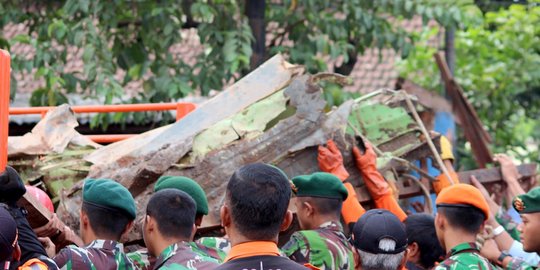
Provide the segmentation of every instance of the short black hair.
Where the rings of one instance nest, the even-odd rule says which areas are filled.
[[[426,269],[432,268],[435,264],[438,261],[446,254],[437,237],[434,223],[434,219],[431,215],[425,214],[413,214],[408,216],[404,222],[408,238],[408,243],[409,245],[416,242],[419,247],[420,253],[420,264]]]
[[[230,208],[232,221],[243,235],[252,240],[268,240],[272,239],[278,235],[288,207],[291,194],[291,188],[289,180],[281,171],[274,167],[263,163],[252,163],[244,166],[238,169],[231,177],[227,186],[227,201]]]
[[[473,234],[478,234],[483,223],[486,217],[484,213],[480,209],[473,207],[466,207],[461,206],[457,207],[449,206],[438,206],[437,211],[446,218],[451,226],[461,229],[468,233]]]
[[[311,197],[297,197],[301,199],[301,200],[308,201],[314,205],[317,209],[320,214],[325,215],[333,215],[339,218],[341,214],[341,212],[343,201],[340,199],[333,198]]]
[[[112,240],[119,240],[125,230],[127,225],[133,220],[129,215],[118,210],[101,207],[96,205],[83,202],[82,206],[82,210],[88,216],[90,225],[94,232],[100,237],[106,237]]]
[[[155,219],[160,233],[165,237],[172,238],[183,238],[190,239],[195,221],[196,211],[196,203],[187,193],[176,189],[164,189],[155,193],[148,202],[146,211],[147,215]]]

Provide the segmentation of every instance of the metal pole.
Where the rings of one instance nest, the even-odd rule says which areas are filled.
[[[4,50],[0,50],[0,172],[4,172],[7,165],[8,146],[7,148],[8,141],[9,117],[10,88],[10,57],[9,52]]]
[[[444,175],[445,175],[451,184],[451,186],[455,184],[451,177],[449,172],[445,166],[443,161],[436,148],[433,142],[429,133],[425,127],[414,106],[407,93],[403,90],[399,91],[402,93],[405,99],[406,103],[414,118],[418,124],[425,138],[427,143],[431,150],[433,154],[435,159]]]

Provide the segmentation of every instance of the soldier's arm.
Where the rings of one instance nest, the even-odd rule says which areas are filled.
[[[531,265],[527,263],[527,262],[520,258],[508,256],[506,257],[505,257],[501,263],[503,269],[510,270],[534,270],[538,268],[536,267]]]
[[[53,259],[57,266],[61,269],[73,269],[69,267],[69,264],[71,264],[70,259],[72,256],[71,252],[73,252],[67,247],[59,251]]]
[[[307,246],[306,240],[304,236],[299,232],[295,232],[291,237],[291,239],[280,249],[284,254],[292,260],[298,263],[304,264],[305,263],[309,263],[309,259],[306,258]]]

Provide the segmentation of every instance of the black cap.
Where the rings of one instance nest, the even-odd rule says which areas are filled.
[[[10,213],[4,208],[0,206],[0,265],[3,266],[5,261],[10,260],[16,243],[17,233],[17,227],[15,222]]]
[[[356,223],[353,229],[354,240],[353,241],[354,246],[359,250],[375,254],[397,254],[404,251],[407,247],[408,244],[406,231],[404,224],[392,213],[386,210],[380,209],[374,209],[366,212]],[[394,249],[389,250],[381,249],[379,241],[386,238],[394,240],[396,244]]]
[[[5,171],[0,173],[0,202],[3,202],[9,204],[17,202],[21,197],[25,194],[26,190],[23,182],[16,170],[9,166],[6,166]]]

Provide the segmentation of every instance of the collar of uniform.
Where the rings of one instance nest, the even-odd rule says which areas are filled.
[[[157,259],[155,264],[156,268],[161,265],[181,250],[183,250],[187,248],[189,248],[189,244],[185,241],[181,241],[173,244],[169,246],[163,250]]]
[[[280,256],[279,250],[275,242],[267,241],[255,241],[251,242],[247,242],[236,245],[231,248],[231,250],[225,260],[225,262],[236,259],[255,256],[261,256],[265,255],[270,256]]]
[[[476,243],[472,242],[466,242],[458,245],[451,249],[449,253],[447,254],[446,258],[448,258],[451,256],[464,252],[468,251],[477,252],[477,254],[480,250],[479,246]]]
[[[324,223],[319,226],[319,229],[329,229],[337,231],[342,231],[343,229],[341,225],[341,224],[338,223],[333,221],[329,221]]]
[[[106,240],[98,239],[93,241],[86,247],[89,248],[95,248],[109,250],[118,250],[122,251],[124,250],[123,245],[122,243],[112,240]]]

